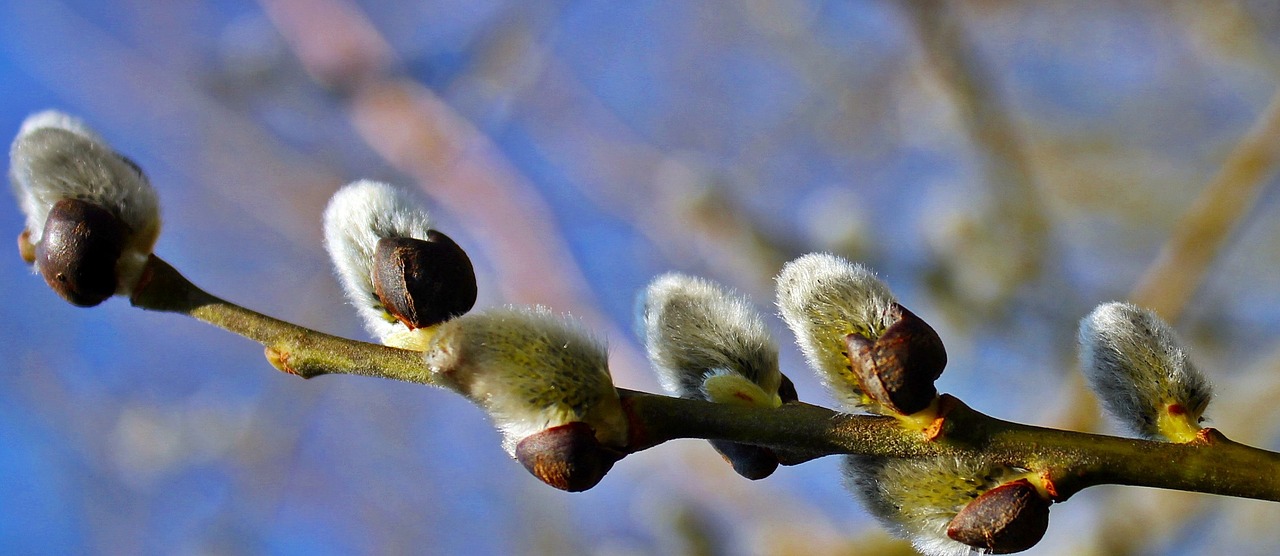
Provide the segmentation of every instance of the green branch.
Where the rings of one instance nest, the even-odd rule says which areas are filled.
[[[327,374],[350,374],[392,379],[431,385],[431,378],[422,364],[420,353],[336,337],[299,326],[264,315],[211,295],[193,284],[170,265],[153,255],[131,299],[133,305],[143,309],[184,314],[265,345],[267,359],[279,370],[306,378]]]
[[[1280,454],[1239,444],[1208,428],[1195,441],[1181,444],[1133,439],[1052,429],[1007,422],[983,414],[944,394],[939,426],[933,438],[901,426],[898,418],[848,414],[794,401],[776,409],[735,406],[621,390],[630,426],[628,452],[640,451],[677,438],[717,439],[769,446],[788,456],[785,463],[793,464],[828,455],[855,454],[908,458],[951,456],[978,456],[995,463],[1038,471],[1054,486],[1056,501],[1064,500],[1085,487],[1104,484],[1142,486],[1275,501],[1280,501]],[[336,337],[275,319],[218,298],[198,288],[161,260],[153,256],[131,300],[139,308],[187,315],[266,345],[267,358],[278,369],[307,378],[325,374],[356,374],[427,384],[433,384],[419,353]]]

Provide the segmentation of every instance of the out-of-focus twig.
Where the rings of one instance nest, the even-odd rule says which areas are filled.
[[[665,151],[627,126],[575,73],[542,38],[536,27],[548,18],[535,13],[509,18],[477,42],[481,62],[474,71],[475,80],[487,84],[480,93],[494,91],[490,104],[515,104],[522,113],[535,115],[520,122],[545,154],[572,179],[566,181],[579,185],[579,191],[602,208],[631,223],[668,257],[687,265],[705,265],[709,271],[758,297],[772,294],[772,276],[799,250],[776,232],[764,228],[759,218],[754,218],[735,194],[742,187],[732,179],[738,168],[714,168],[693,156]],[[524,11],[546,10],[539,5],[532,5]]]
[[[1151,309],[1170,321],[1176,321],[1232,233],[1249,213],[1264,187],[1275,173],[1280,159],[1280,93],[1276,93],[1254,125],[1233,149],[1217,174],[1175,226],[1171,236],[1128,298],[1135,303]]]
[[[978,220],[989,231],[956,240],[962,243],[984,243],[980,245],[968,245],[964,251],[977,251],[966,256],[948,258],[977,267],[987,281],[994,281],[988,301],[998,301],[1008,297],[1016,287],[1037,277],[1050,257],[1047,249],[1049,225],[1030,162],[1014,122],[995,88],[996,81],[978,57],[972,39],[967,35],[961,12],[950,2],[915,0],[904,4],[905,12],[917,35],[930,68],[949,93],[961,125],[977,150],[991,191],[988,202],[992,204]],[[950,251],[961,251],[962,245],[947,245],[940,248]]]

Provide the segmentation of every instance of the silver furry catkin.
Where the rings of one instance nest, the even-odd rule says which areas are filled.
[[[639,323],[648,355],[665,390],[676,396],[729,404],[774,407],[796,398],[794,388],[778,369],[778,349],[759,314],[744,297],[710,281],[677,273],[669,273],[654,279],[645,291]],[[733,466],[740,475],[753,479],[765,478],[779,465],[776,456],[769,448],[712,440],[712,444]]]
[[[864,410],[879,413],[892,413],[868,397],[861,389],[857,375],[852,370],[846,338],[852,333],[874,341],[894,322],[896,299],[887,286],[866,268],[830,254],[815,253],[803,256],[786,264],[776,279],[778,308],[783,319],[796,336],[799,347],[826,387],[846,411]]]
[[[1079,323],[1080,363],[1092,387],[1110,413],[1135,433],[1147,438],[1183,442],[1194,440],[1201,428],[1199,424],[1212,395],[1210,384],[1191,362],[1179,338],[1170,326],[1151,311],[1126,303],[1113,302],[1099,306]]]
[[[783,379],[778,366],[778,350],[760,316],[745,299],[709,281],[676,273],[670,273],[652,280],[646,291],[641,321],[647,353],[654,364],[661,383],[668,392],[683,397],[729,403],[742,403],[773,407],[781,404],[778,392]],[[717,381],[731,382],[743,390],[738,396],[717,395]]]
[[[161,225],[157,195],[138,165],[117,152],[79,119],[57,111],[43,111],[26,118],[10,149],[10,175],[13,191],[26,217],[25,230],[18,240],[23,255],[58,293],[76,305],[93,306],[114,294],[131,294],[153,249]]]

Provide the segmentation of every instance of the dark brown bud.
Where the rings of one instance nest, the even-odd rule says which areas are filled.
[[[902,415],[909,415],[925,409],[938,396],[934,384],[946,365],[945,348],[935,331],[921,319],[897,303],[892,308],[900,317],[875,341],[855,333],[846,337],[849,349],[852,370],[858,377],[862,391],[882,405]]]
[[[466,313],[473,307],[477,296],[477,286],[473,267],[466,253],[450,237],[431,229],[426,240],[404,237],[380,239],[375,250],[372,277],[376,294],[388,312],[411,329],[435,325]]]
[[[949,537],[964,544],[996,554],[1005,554],[1023,551],[1037,544],[1047,530],[1050,501],[1040,496],[1036,488],[1025,478],[998,486],[986,492],[965,506],[950,522],[947,533]]]
[[[117,288],[116,264],[122,253],[128,234],[128,227],[115,215],[103,208],[78,199],[62,199],[50,208],[40,243],[36,246],[35,257],[37,267],[51,288],[67,301],[78,306],[89,307],[97,305],[113,295]]]
[[[623,455],[600,444],[590,426],[582,422],[573,422],[564,425],[553,427],[527,437],[518,443],[515,450],[516,459],[534,476],[553,487],[570,492],[586,491],[599,483],[615,462]]]
[[[744,478],[754,480],[766,478],[776,470],[779,464],[777,456],[770,448],[721,440],[709,440],[712,446],[733,468],[735,472]]]
[[[778,390],[778,394],[783,404],[784,403],[798,401],[798,394],[793,382],[785,374],[781,374],[781,382]]]

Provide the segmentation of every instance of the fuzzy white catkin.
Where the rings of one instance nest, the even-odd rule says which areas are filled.
[[[851,368],[845,338],[855,332],[871,340],[877,339],[891,323],[891,312],[896,300],[888,287],[866,268],[830,254],[812,253],[789,262],[776,278],[778,308],[783,319],[796,336],[798,345],[809,363],[840,405],[847,411],[877,409],[863,403],[863,397]]]
[[[864,456],[847,456],[844,463],[846,486],[883,525],[897,536],[909,540],[916,549],[926,556],[962,556],[975,553],[975,549],[950,538],[946,533],[951,521],[969,502],[1008,479],[1013,473],[1011,469],[949,457],[918,459],[884,458]]]
[[[1127,303],[1112,302],[1099,306],[1080,322],[1079,337],[1081,366],[1091,385],[1109,412],[1134,432],[1148,438],[1166,438],[1158,426],[1160,413],[1171,403],[1179,404],[1194,418],[1198,418],[1212,397],[1210,384],[1191,362],[1178,336],[1169,325],[1153,312]]]
[[[704,385],[709,377],[739,376],[758,387],[764,400],[776,399],[781,380],[777,347],[770,336],[761,316],[745,298],[707,280],[676,273],[668,273],[653,280],[646,290],[640,323],[648,355],[658,373],[660,382],[668,393],[687,398],[710,399]]]
[[[49,212],[55,203],[64,199],[82,200],[104,209],[121,220],[129,229],[124,251],[117,265],[120,287],[125,293],[131,288],[153,247],[160,228],[159,204],[156,193],[145,176],[136,165],[112,149],[103,139],[80,120],[64,113],[48,110],[31,115],[23,123],[10,149],[10,174],[13,191],[25,216],[29,242],[35,246],[41,242]]]
[[[90,202],[103,208],[120,218],[135,233],[159,230],[158,198],[144,175],[78,119],[63,113],[50,110],[32,115],[24,121],[10,151],[12,184],[19,202],[27,217],[27,226],[32,244],[39,243],[49,210],[57,201],[70,198]]]
[[[577,321],[553,314],[546,308],[504,307],[464,315],[441,324],[424,353],[425,361],[437,384],[454,390],[486,410],[504,436],[504,449],[513,454],[520,440],[549,428],[575,422],[582,422],[593,427],[598,440],[606,446],[621,447],[626,443],[626,421],[607,366],[607,354],[604,345],[586,333]]]
[[[384,343],[400,334],[408,332],[407,327],[386,311],[376,294],[373,279],[374,254],[379,240],[386,238],[405,237],[426,240],[429,229],[429,216],[407,192],[385,183],[364,180],[354,182],[337,191],[330,200],[323,217],[325,244],[347,298],[355,307],[370,333]]]

